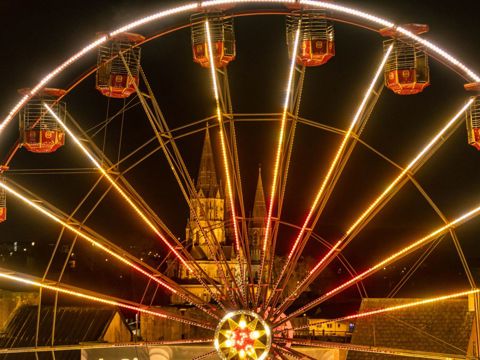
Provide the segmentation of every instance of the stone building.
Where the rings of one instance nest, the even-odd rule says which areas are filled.
[[[205,135],[196,185],[197,196],[190,199],[192,206],[186,228],[186,246],[197,263],[209,277],[221,284],[220,270],[215,260],[217,251],[221,251],[225,254],[226,260],[234,275],[239,276],[240,270],[233,244],[233,229],[229,221],[230,213],[223,189],[216,170],[214,154],[209,130],[207,129]],[[252,268],[253,274],[257,273],[260,260],[261,240],[265,233],[264,220],[266,216],[266,210],[265,199],[260,170],[259,172],[252,214],[248,227]],[[177,265],[175,277],[187,290],[201,298],[206,302],[211,301],[209,293],[195,279],[193,275],[188,273],[185,268]],[[178,305],[183,304],[185,300],[173,295],[171,303]]]

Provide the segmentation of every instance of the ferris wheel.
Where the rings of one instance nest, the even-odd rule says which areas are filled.
[[[448,255],[458,260],[465,281],[452,291],[422,292],[423,299],[341,316],[334,321],[362,319],[470,295],[478,302],[478,291],[456,228],[480,215],[480,205],[476,198],[470,207],[444,210],[429,192],[438,175],[429,178],[422,172],[466,123],[463,142],[480,150],[480,77],[459,60],[422,36],[430,29],[424,24],[399,25],[372,14],[331,2],[304,0],[291,1],[215,0],[187,4],[154,13],[112,31],[98,34],[98,38],[54,69],[33,87],[20,90],[21,98],[0,124],[0,143],[6,150],[0,169],[0,233],[22,234],[17,218],[24,208],[41,223],[34,231],[55,234],[41,275],[1,268],[1,279],[55,293],[55,305],[61,295],[119,308],[157,321],[184,324],[200,329],[191,336],[153,342],[139,341],[121,346],[205,344],[211,348],[191,358],[252,359],[315,358],[303,352],[303,347],[334,348],[357,352],[424,358],[425,352],[312,340],[301,337],[302,331],[320,323],[301,323],[299,317],[353,288],[361,298],[368,297],[365,281],[406,259],[412,262],[387,296],[395,296],[442,241],[454,244]],[[236,110],[234,82],[245,74],[234,69],[242,59],[237,23],[247,19],[261,24],[264,18],[282,18],[283,30],[272,35],[285,44],[285,72],[273,76],[282,80],[283,90],[274,92],[278,106],[269,112]],[[309,97],[315,98],[309,78],[316,77],[342,56],[340,42],[348,42],[345,32],[366,31],[379,51],[359,77],[363,84],[352,109],[333,123],[324,119],[334,110],[310,100],[315,116],[304,116],[302,107]],[[104,260],[103,267],[126,269],[146,282],[141,301],[123,298],[90,282],[92,286],[75,286],[65,280],[78,248]],[[188,93],[202,93],[193,103],[206,102],[206,117],[193,117],[194,110],[176,102],[161,83],[162,75],[149,55],[161,64],[171,39],[192,53],[195,70],[202,82],[187,83]],[[375,130],[383,126],[382,122],[373,123],[384,97],[389,97],[400,117],[408,113],[416,121],[425,121],[427,130],[396,158],[396,149],[375,141]],[[438,117],[435,112],[428,121],[418,115],[423,94],[435,87],[435,71],[451,72],[464,84],[448,86],[460,103],[446,105]],[[402,213],[410,211],[416,219],[406,220],[401,240],[367,246],[361,235],[373,224],[386,224],[398,215],[392,209],[391,218],[381,216],[397,205]],[[139,236],[157,242],[164,252],[141,255],[134,246],[128,246],[122,232],[131,225]],[[298,301],[334,263],[346,274],[306,300]],[[22,349],[13,345],[1,351],[33,352],[62,350],[53,346]],[[329,233],[328,220],[344,216],[341,233]],[[362,174],[355,174],[354,160],[378,163]],[[188,218],[185,235],[171,229],[177,218]],[[425,208],[426,215],[412,234],[406,232],[421,213],[411,207]],[[175,306],[159,306],[158,292],[167,295]],[[404,141],[417,129],[398,126]],[[172,310],[181,305],[194,309],[187,315]],[[302,263],[310,250],[314,250],[313,263]],[[175,38],[188,32],[190,45]],[[348,256],[355,256],[364,262],[352,265]],[[345,195],[343,207],[331,207],[343,198],[338,189]],[[429,353],[430,358],[444,358],[449,354]],[[261,176],[251,168],[262,162]],[[18,118],[18,136],[10,136]],[[50,185],[42,175],[55,178]],[[197,178],[192,170],[200,162]],[[79,345],[77,349],[88,349],[90,345]],[[407,193],[407,201],[397,200]]]

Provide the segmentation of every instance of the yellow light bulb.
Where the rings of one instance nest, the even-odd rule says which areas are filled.
[[[246,348],[246,350],[247,354],[251,356],[251,354],[252,356],[255,352],[254,348],[250,345],[249,344]]]

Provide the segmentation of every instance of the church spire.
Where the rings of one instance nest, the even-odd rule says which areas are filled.
[[[200,165],[197,182],[197,191],[202,191],[205,197],[215,197],[218,191],[218,185],[213,154],[211,143],[210,135],[208,126],[207,125],[201,158]]]
[[[262,227],[264,224],[264,220],[267,214],[266,210],[266,206],[263,185],[261,172],[261,168],[259,165],[259,170],[256,190],[253,211],[253,218],[254,226],[258,226]]]

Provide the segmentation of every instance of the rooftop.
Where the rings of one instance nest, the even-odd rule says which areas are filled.
[[[474,312],[469,310],[468,299],[453,299],[400,310],[393,313],[371,316],[358,319],[352,337],[352,344],[376,346],[403,349],[451,354],[466,354],[472,332],[474,316]],[[362,301],[360,312],[409,303],[419,299],[409,299],[367,298]],[[357,352],[349,352],[347,359],[352,360],[375,359],[411,359],[406,357],[379,355]]]

